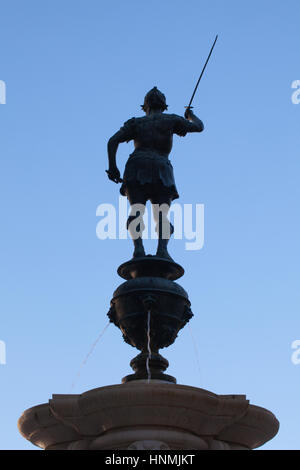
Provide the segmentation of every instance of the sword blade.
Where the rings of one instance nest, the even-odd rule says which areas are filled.
[[[206,61],[201,73],[194,90],[188,106],[187,105],[188,110],[190,108],[196,92],[199,84],[203,75],[210,58],[216,43],[218,38],[218,35],[217,35],[212,46]]]

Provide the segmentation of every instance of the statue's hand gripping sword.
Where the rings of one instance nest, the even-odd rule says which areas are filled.
[[[188,110],[192,108],[191,103],[192,105],[193,100],[199,84],[203,75],[210,58],[216,43],[218,38],[218,35],[217,35],[212,46],[206,61],[199,78],[195,87],[191,98],[188,106],[185,107],[187,111]]]

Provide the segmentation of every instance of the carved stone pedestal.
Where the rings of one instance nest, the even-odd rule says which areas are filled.
[[[29,409],[19,419],[19,429],[22,435],[34,444],[44,449],[87,450],[143,450],[148,449],[169,450],[214,450],[255,449],[274,437],[278,431],[279,423],[271,412],[263,408],[251,405],[244,395],[217,395],[206,390],[154,380],[149,381],[137,380],[119,385],[115,385],[98,388],[79,395],[53,395],[49,402]]]

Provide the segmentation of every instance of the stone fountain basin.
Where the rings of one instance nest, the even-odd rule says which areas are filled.
[[[91,450],[106,449],[155,449],[208,450],[251,449],[259,447],[275,436],[278,431],[279,424],[275,416],[266,409],[250,404],[245,395],[218,395],[206,390],[184,385],[169,384],[157,381],[136,381],[120,385],[106,386],[77,395],[54,395],[49,402],[32,408],[24,412],[19,421],[19,429],[22,435],[36,445],[45,449],[87,449]]]

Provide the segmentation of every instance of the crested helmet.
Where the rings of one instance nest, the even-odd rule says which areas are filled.
[[[160,109],[163,111],[165,110],[169,107],[166,103],[166,99],[164,94],[155,86],[146,94],[144,100],[144,104],[140,106],[145,112],[147,108],[154,109]]]

